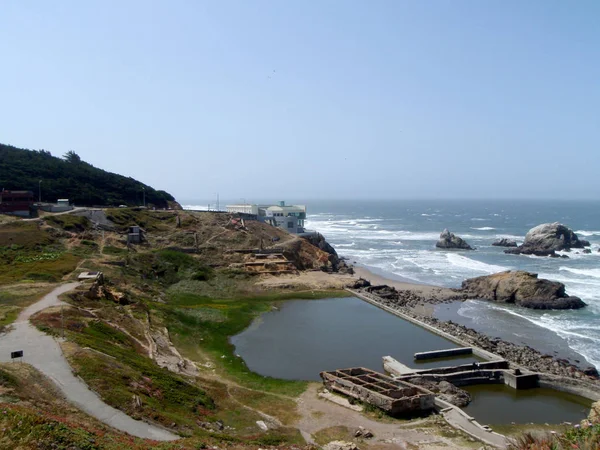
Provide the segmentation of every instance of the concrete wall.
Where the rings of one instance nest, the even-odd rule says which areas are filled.
[[[547,374],[543,374],[539,373],[539,387],[549,388],[583,397],[593,401],[597,401],[600,400],[600,391],[597,384],[586,380],[579,380]]]
[[[535,388],[539,386],[538,382],[539,378],[537,374],[525,374],[517,375],[510,371],[503,371],[504,384],[514,389],[528,389]]]
[[[453,342],[454,342],[463,347],[469,347],[468,343],[454,336],[428,324],[420,321],[397,310],[382,304],[380,302],[352,289],[345,289],[355,296],[384,310],[428,330]],[[490,361],[496,360],[504,360],[501,357],[478,347],[471,346],[475,355]]]
[[[472,347],[459,347],[461,348],[456,348],[437,350],[424,352],[414,353],[414,360],[422,360],[440,358],[450,357],[460,355],[465,355],[474,353]]]

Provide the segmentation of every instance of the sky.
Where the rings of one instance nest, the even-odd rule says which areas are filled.
[[[521,198],[600,198],[600,3],[596,0],[561,1],[547,0],[433,0],[429,1],[281,0],[70,1],[0,0],[0,142],[23,148],[44,149],[59,157],[71,149],[95,166],[132,177],[169,192],[183,202],[210,198],[252,199]]]

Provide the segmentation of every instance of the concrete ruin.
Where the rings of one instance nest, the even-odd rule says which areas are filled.
[[[392,415],[403,415],[418,414],[432,410],[434,406],[435,395],[428,390],[404,381],[396,380],[388,376],[366,368],[359,367],[319,373],[324,384],[329,390],[337,392],[377,407]]]
[[[502,360],[480,362],[469,364],[420,370],[411,369],[389,356],[385,356],[383,360],[384,369],[399,380],[406,380],[420,378],[434,382],[446,381],[458,387],[479,384],[504,384],[514,389],[529,389],[538,387],[538,374],[519,368],[510,368],[508,361]]]

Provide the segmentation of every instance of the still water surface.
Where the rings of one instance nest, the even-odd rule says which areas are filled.
[[[449,360],[437,360],[416,364],[412,358],[415,352],[457,347],[453,343],[424,329],[384,311],[355,297],[317,300],[296,300],[284,302],[280,309],[263,314],[247,329],[231,339],[237,353],[243,358],[250,370],[263,375],[286,379],[318,381],[320,371],[361,366],[383,372],[382,356],[389,355],[409,366],[423,368],[453,365],[475,361],[473,357],[460,357]],[[589,402],[579,397],[566,395],[552,390],[538,389],[517,391],[502,385],[468,386],[474,400],[465,410],[484,423],[494,424],[527,423],[560,423],[564,421],[576,422],[584,418],[589,410]]]
[[[415,352],[452,348],[455,344],[424,329],[384,311],[355,297],[318,300],[296,300],[285,302],[280,310],[272,311],[261,316],[245,331],[230,340],[251,370],[262,375],[285,379],[318,381],[320,371],[360,366],[383,372],[382,357],[388,355],[412,367],[417,367],[412,358]],[[475,361],[474,356],[452,358],[451,364],[447,360],[418,363],[419,368],[438,367]]]
[[[516,390],[504,385],[477,385],[464,387],[472,396],[472,402],[466,407],[462,409],[482,423],[507,425],[513,423],[519,424],[538,423],[560,424],[565,421],[573,423],[577,423],[586,418],[590,410],[591,402],[584,398],[550,389],[539,388],[524,390]]]

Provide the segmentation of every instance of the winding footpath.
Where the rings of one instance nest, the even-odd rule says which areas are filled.
[[[79,283],[74,282],[59,286],[40,300],[22,311],[8,333],[0,336],[0,362],[7,362],[11,360],[10,355],[12,351],[23,350],[24,356],[23,361],[30,364],[52,380],[62,392],[66,399],[93,417],[114,428],[140,438],[162,441],[170,441],[178,439],[179,437],[161,428],[133,419],[127,415],[103,402],[98,395],[91,391],[83,381],[74,375],[70,366],[65,358],[57,341],[52,337],[43,333],[29,323],[29,318],[34,314],[48,307],[66,304],[59,300],[58,296],[75,288]]]

